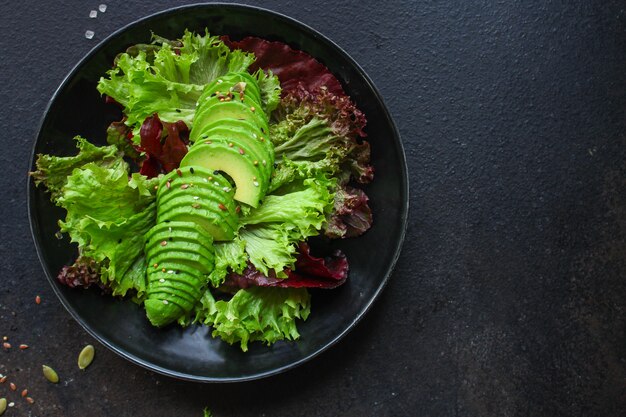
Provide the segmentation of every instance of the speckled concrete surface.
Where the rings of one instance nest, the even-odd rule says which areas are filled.
[[[566,6],[542,2],[457,2],[403,1],[304,2],[282,1],[251,2],[289,15],[323,32],[350,53],[368,72],[386,100],[404,139],[411,176],[411,213],[406,245],[392,280],[372,311],[343,341],[317,359],[283,375],[256,382],[231,385],[204,385],[181,382],[157,375],[124,361],[91,339],[62,308],[49,287],[37,259],[29,231],[26,204],[26,172],[36,129],[50,96],[70,69],[99,39],[135,19],[183,2],[167,1],[112,1],[96,20],[87,15],[99,5],[76,0],[64,2],[5,2],[0,7],[3,23],[0,27],[0,75],[2,196],[0,211],[0,335],[7,335],[14,348],[0,353],[0,370],[19,386],[15,393],[2,383],[0,393],[16,403],[5,416],[201,416],[205,406],[216,416],[620,416],[626,408],[625,319],[626,279],[626,11],[622,1],[577,1]],[[84,373],[75,366],[76,356],[85,343],[96,343],[96,362]],[[43,362],[57,368],[63,382],[53,387],[40,377]],[[37,402],[29,406],[18,394],[25,387]],[[91,41],[83,36],[88,28],[96,33]],[[26,350],[14,349],[21,342],[31,346]],[[43,298],[40,306],[33,303],[37,293]]]

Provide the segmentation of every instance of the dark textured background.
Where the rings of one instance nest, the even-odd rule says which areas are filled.
[[[87,51],[108,34],[139,17],[182,3],[171,1],[109,1],[107,11],[94,20],[87,17],[98,1],[37,2],[30,0],[0,4],[0,76],[2,196],[0,207],[0,335],[8,335],[12,344],[31,344],[27,351],[0,351],[0,373],[9,374],[20,390],[26,386],[37,402],[30,407],[4,384],[0,394],[17,403],[5,416],[200,416],[205,405],[217,416],[617,416],[626,413],[625,313],[626,285],[626,5],[621,1],[544,2],[466,2],[398,1],[306,2],[284,1],[251,2],[286,14],[314,27],[338,43],[361,64],[382,92],[404,140],[411,176],[411,216],[406,243],[394,276],[371,312],[342,342],[308,364],[275,378],[234,385],[206,385],[175,381],[130,364],[96,343],[97,359],[87,372],[78,372],[74,361],[82,345],[95,342],[70,318],[53,295],[37,259],[28,226],[25,190],[29,156],[41,115],[56,86]],[[41,378],[40,364],[51,363],[62,373],[63,383],[52,387]],[[83,38],[86,28],[97,32],[93,41]],[[42,294],[42,305],[34,305],[35,294]]]

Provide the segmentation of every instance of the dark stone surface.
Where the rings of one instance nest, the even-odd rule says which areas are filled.
[[[26,211],[26,170],[38,122],[53,91],[70,69],[99,39],[134,19],[182,2],[109,2],[107,12],[89,20],[88,11],[98,6],[75,0],[61,3],[27,1],[2,3],[0,93],[2,192],[4,204],[0,205],[0,335],[7,335],[14,346],[26,342],[31,349],[0,351],[0,373],[9,374],[20,390],[26,387],[37,402],[31,407],[5,385],[0,385],[0,394],[17,403],[5,416],[200,416],[207,405],[215,416],[619,416],[626,410],[625,317],[626,273],[626,14],[622,1],[577,1],[567,5],[544,2],[429,2],[399,1],[319,2],[266,1],[263,6],[289,15],[319,30],[341,45],[365,68],[385,98],[403,136],[411,174],[411,215],[406,245],[391,282],[371,312],[342,342],[310,363],[285,374],[256,382],[224,386],[193,384],[158,376],[123,360],[96,343],[96,362],[85,372],[79,372],[74,363],[83,344],[95,342],[64,312],[45,280],[31,240]],[[53,387],[41,378],[41,363],[55,366],[63,382]],[[86,28],[97,32],[94,41],[83,38]],[[42,305],[34,305],[35,294],[42,295]]]

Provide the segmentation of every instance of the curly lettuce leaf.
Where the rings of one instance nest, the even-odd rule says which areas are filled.
[[[230,271],[237,271],[241,272],[247,266],[248,256],[245,251],[246,245],[245,241],[236,236],[234,240],[222,242],[215,242],[214,245],[215,263],[213,271],[209,274],[209,281],[215,288],[221,285],[229,272]]]
[[[148,117],[156,113],[163,122],[173,123],[181,120],[191,129],[197,101],[207,83],[226,73],[246,71],[254,60],[254,55],[240,51],[231,51],[218,37],[209,35],[208,30],[202,35],[186,31],[180,42],[171,42],[157,36],[153,36],[154,48],[138,47],[117,57],[115,67],[107,72],[107,77],[102,77],[98,84],[98,91],[112,98],[123,106],[127,118],[126,123],[134,129],[135,136],[143,121]]]
[[[99,165],[105,167],[117,164],[121,159],[122,155],[116,146],[106,146],[100,147],[92,144],[80,136],[76,136],[75,139],[79,153],[74,156],[62,157],[44,154],[37,155],[36,164],[36,171],[29,173],[33,178],[36,185],[42,184],[47,188],[51,195],[51,200],[55,203],[61,194],[61,192],[73,170],[91,162]]]
[[[129,168],[127,163],[120,158],[108,166],[102,166],[92,161],[76,169],[67,177],[67,181],[57,200],[57,204],[67,210],[66,220],[58,221],[62,231],[69,234],[72,241],[78,243],[80,256],[92,259],[100,265],[100,279],[106,285],[111,287],[114,295],[125,295],[129,289],[134,289],[140,297],[145,291],[145,277],[146,261],[143,253],[144,235],[156,222],[156,205],[154,191],[158,179],[150,180],[136,173],[129,178]]]
[[[271,288],[253,287],[246,289],[241,289],[228,301],[222,300],[216,301],[211,292],[207,290],[199,302],[201,306],[197,316],[198,320],[213,327],[212,335],[220,338],[230,344],[239,343],[242,350],[247,352],[249,342],[261,341],[269,345],[281,340],[295,340],[300,337],[296,325],[296,319],[306,320],[310,312],[310,297],[305,288]]]

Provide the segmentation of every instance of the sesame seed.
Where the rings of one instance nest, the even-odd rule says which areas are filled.
[[[194,196],[193,198],[194,200],[198,200],[200,198],[198,196]]]
[[[184,184],[179,188],[183,189],[183,190],[188,188],[189,186],[188,184]]]
[[[216,186],[217,186],[221,185],[217,182],[214,182],[215,187]]]
[[[265,165],[266,165],[267,161],[266,163],[266,160],[262,160],[262,164]]]
[[[167,300],[163,300],[163,304],[167,305],[169,302]]]
[[[174,274],[174,271],[172,270],[168,270],[167,273],[170,274]]]
[[[221,83],[224,81],[220,79],[219,80],[218,78],[217,83]]]
[[[208,182],[208,179],[207,178],[203,178],[204,183],[205,182]]]
[[[166,281],[164,280],[166,279],[162,278],[158,280],[160,281],[159,282],[163,283]]]
[[[260,184],[256,181],[253,182],[253,183],[255,187],[258,187],[259,185]]]

